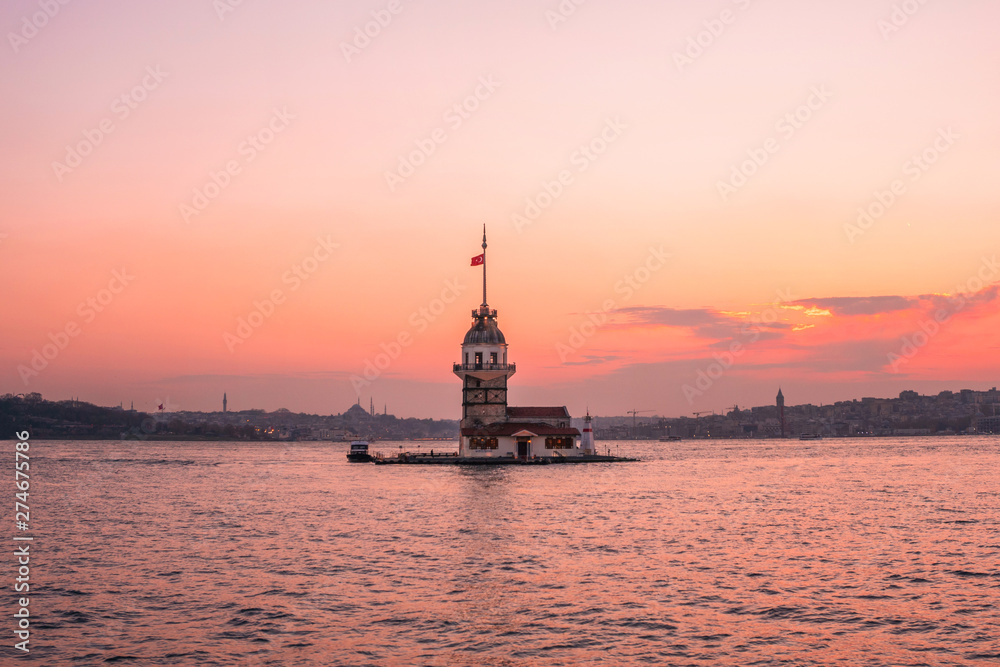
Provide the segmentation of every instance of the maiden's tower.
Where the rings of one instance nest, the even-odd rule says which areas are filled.
[[[498,311],[490,308],[487,301],[486,262],[487,240],[484,226],[482,254],[472,258],[472,266],[483,266],[483,299],[478,309],[472,311],[472,326],[465,335],[461,348],[461,362],[453,365],[453,371],[462,380],[462,413],[459,458],[490,458],[532,460],[540,459],[563,460],[569,458],[585,459],[596,455],[589,417],[583,434],[570,424],[571,418],[566,407],[516,407],[508,405],[508,380],[516,371],[516,365],[508,359],[508,344],[498,325]]]

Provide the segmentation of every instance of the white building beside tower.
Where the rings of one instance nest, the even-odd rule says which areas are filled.
[[[595,454],[592,433],[588,432],[582,440],[580,431],[570,425],[571,417],[566,407],[514,407],[507,404],[507,381],[516,371],[516,365],[508,360],[508,344],[497,323],[497,310],[488,308],[486,289],[486,235],[484,226],[481,261],[483,268],[483,301],[478,309],[472,311],[473,322],[463,341],[461,362],[454,364],[453,371],[462,381],[463,398],[459,457],[501,457],[522,459],[579,457]]]

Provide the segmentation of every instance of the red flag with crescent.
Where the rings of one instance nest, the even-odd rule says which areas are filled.
[[[471,266],[478,266],[484,264],[485,260],[485,253],[476,256],[471,259]]]

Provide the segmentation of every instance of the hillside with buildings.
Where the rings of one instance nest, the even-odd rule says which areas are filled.
[[[735,406],[724,414],[700,413],[691,417],[670,418],[634,416],[626,417],[595,417],[594,422],[595,436],[599,439],[655,439],[672,436],[688,438],[748,438],[797,437],[803,434],[816,434],[826,436],[860,436],[990,434],[1000,433],[1000,394],[995,387],[987,391],[964,390],[943,392],[932,396],[921,395],[913,391],[904,391],[896,398],[864,398],[838,402],[828,405],[785,405],[781,393],[774,405],[745,408]]]
[[[314,415],[281,409],[270,412],[258,409],[210,412],[171,410],[169,405],[151,414],[122,406],[103,407],[77,400],[45,401],[38,393],[0,396],[0,438],[12,438],[15,431],[28,429],[35,438],[66,439],[117,439],[122,438],[176,440],[190,439],[347,441],[360,438],[374,440],[458,439],[458,420],[400,418],[388,413],[386,405],[380,414],[371,402],[366,410],[358,402],[340,414]],[[773,405],[732,409],[723,414],[706,414],[669,418],[641,414],[592,418],[597,440],[681,438],[774,438],[815,434],[832,437],[980,434],[1000,434],[1000,392],[995,388],[987,391],[945,391],[933,396],[904,390],[897,398],[864,398],[823,405]],[[583,419],[573,419],[573,425],[582,428]]]
[[[456,439],[458,432],[458,421],[452,420],[397,418],[386,411],[378,414],[372,406],[367,410],[356,404],[340,414],[326,416],[291,412],[285,408],[270,412],[258,409],[234,411],[204,412],[173,410],[167,405],[151,414],[122,406],[103,407],[77,400],[46,401],[39,393],[0,396],[0,438],[12,438],[15,431],[28,429],[35,439],[117,439],[182,440],[186,439],[235,440],[311,440],[342,441],[361,438],[373,440]]]

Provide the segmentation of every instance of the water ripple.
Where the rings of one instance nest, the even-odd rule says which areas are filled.
[[[43,665],[283,665],[539,667],[553,665],[973,665],[1000,659],[998,551],[1000,547],[1000,444],[988,438],[628,443],[621,450],[647,459],[638,465],[551,466],[541,470],[347,465],[343,446],[326,443],[38,443],[41,487],[32,507],[45,527],[33,593],[38,647],[20,661]]]

